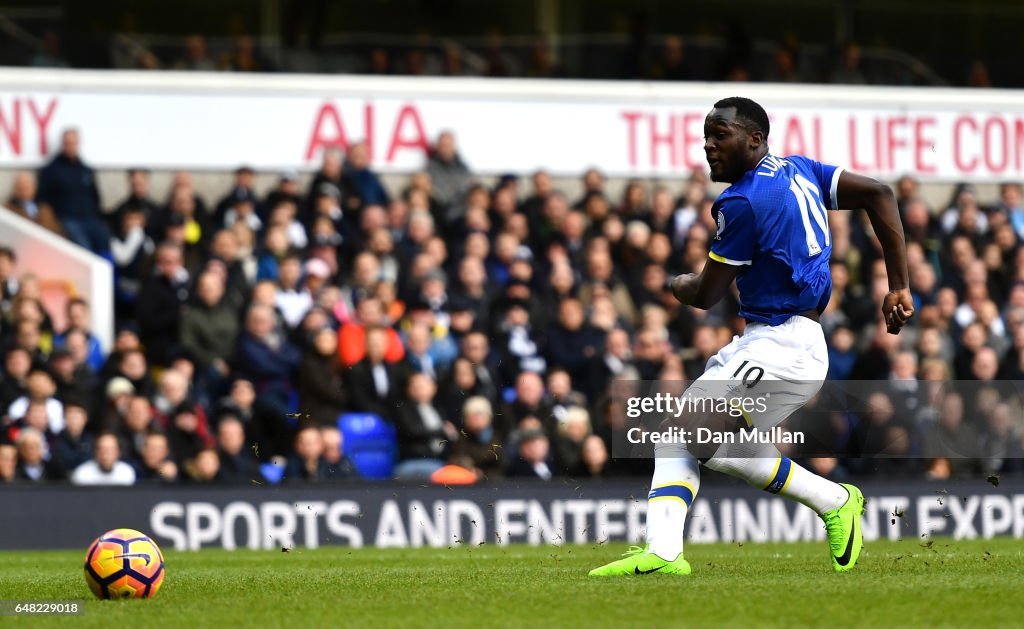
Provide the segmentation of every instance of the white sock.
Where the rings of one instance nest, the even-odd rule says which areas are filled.
[[[849,494],[845,488],[804,468],[781,454],[773,444],[759,445],[755,451],[746,451],[735,444],[726,444],[705,464],[710,468],[744,480],[748,483],[763,490],[795,500],[812,509],[820,515],[841,506],[848,500]]]
[[[655,449],[655,468],[648,500],[646,535],[649,551],[668,561],[673,561],[683,552],[683,538],[686,514],[699,489],[699,461],[682,446],[675,444],[656,444]]]

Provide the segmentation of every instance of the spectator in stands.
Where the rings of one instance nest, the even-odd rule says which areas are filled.
[[[692,72],[686,58],[684,40],[678,36],[668,36],[664,39],[660,60],[652,65],[648,73],[649,78],[655,80],[678,81],[692,80]]]
[[[55,434],[49,427],[45,406],[37,401],[29,404],[22,417],[16,418],[10,418],[13,422],[9,427],[7,436],[9,440],[14,441],[22,428],[33,428],[43,434],[47,444],[51,444],[55,438]]]
[[[940,401],[938,423],[925,434],[921,452],[923,456],[929,459],[948,459],[951,476],[963,476],[977,471],[978,441],[976,428],[964,418],[964,399],[961,394],[954,392],[947,392]]]
[[[343,189],[344,183],[342,174],[343,166],[342,152],[335,148],[324,149],[320,170],[315,173],[310,183],[306,198],[306,207],[316,207],[318,198],[323,197],[333,198],[335,202],[339,203],[343,195]]]
[[[120,459],[120,447],[116,436],[109,433],[103,433],[97,437],[94,458],[76,468],[71,475],[71,483],[78,485],[129,485],[134,484],[136,476],[135,471],[130,465]]]
[[[495,426],[499,439],[503,439],[525,419],[529,417],[535,418],[541,422],[541,426],[551,434],[555,434],[556,428],[550,403],[545,397],[544,383],[539,374],[531,371],[524,371],[518,375],[515,381],[515,394],[514,401],[507,405],[502,415],[502,426]]]
[[[547,339],[547,357],[549,365],[563,367],[574,381],[585,379],[585,368],[587,361],[597,353],[602,340],[601,336],[587,323],[582,302],[574,298],[566,298],[558,306],[558,319],[548,332]]]
[[[19,431],[16,441],[18,452],[18,463],[15,477],[20,480],[34,483],[58,481],[66,478],[63,470],[53,461],[49,459],[45,435],[37,429],[30,427],[25,427]]]
[[[46,354],[52,349],[53,343],[52,337],[54,330],[52,322],[39,297],[30,294],[30,287],[38,286],[38,277],[29,273],[22,275],[20,292],[12,304],[12,322],[16,328],[24,324],[31,326],[39,335],[38,342],[24,345],[40,349],[42,354]]]
[[[195,272],[205,260],[212,235],[215,230],[211,225],[208,216],[198,208],[193,192],[184,186],[173,189],[169,205],[152,227],[158,240],[174,242],[183,248],[186,267]]]
[[[992,210],[995,213],[1001,214],[1008,218],[1010,224],[1018,237],[1024,239],[1024,204],[1022,204],[1022,188],[1021,184],[1014,182],[1005,182],[999,185],[1000,198]]]
[[[357,211],[366,206],[375,205],[386,206],[390,201],[390,196],[377,175],[370,167],[370,159],[369,148],[365,142],[354,143],[349,149],[342,173],[344,183],[342,187],[343,194],[347,195],[344,202],[344,211]]]
[[[220,417],[217,424],[217,451],[220,461],[217,479],[223,482],[234,484],[249,484],[253,482],[261,482],[263,477],[259,470],[258,462],[251,450],[247,447],[244,427],[240,419],[232,415],[228,414]]]
[[[426,171],[430,178],[432,197],[442,207],[442,216],[449,217],[451,208],[459,204],[470,185],[473,175],[458,153],[454,134],[450,131],[444,131],[439,135],[433,152],[428,161]]]
[[[302,270],[302,260],[300,255],[296,253],[289,253],[280,261],[278,273],[278,288],[275,298],[275,305],[282,315],[285,323],[289,330],[295,329],[313,304],[313,295],[301,284]]]
[[[129,381],[133,387],[136,394],[148,397],[153,393],[154,387],[150,378],[146,356],[140,347],[133,347],[122,352],[116,368],[110,376],[122,376]]]
[[[236,417],[242,422],[245,429],[247,441],[254,444],[254,455],[258,458],[262,457],[259,451],[261,443],[267,440],[267,430],[275,427],[268,420],[265,407],[257,406],[256,401],[256,393],[252,382],[243,378],[236,378],[231,384],[227,395],[219,400],[216,412],[217,417],[228,415]],[[264,442],[264,452],[268,448]]]
[[[29,320],[21,320],[14,324],[13,344],[24,349],[30,353],[31,359],[34,364],[45,364],[47,357],[49,344],[46,340],[38,322]]]
[[[400,367],[396,364],[388,363],[385,355],[388,337],[388,330],[380,326],[367,329],[365,339],[365,357],[352,367],[346,377],[349,387],[352,410],[375,414],[389,421],[393,421],[404,389],[403,375]]]
[[[574,476],[584,471],[583,466],[583,452],[585,440],[591,433],[589,414],[586,409],[580,406],[572,406],[567,409],[562,417],[558,418],[556,426],[556,432],[552,439],[553,461],[553,467],[558,474]]]
[[[109,255],[109,233],[102,219],[100,199],[94,171],[83,163],[80,156],[80,136],[76,129],[66,129],[62,135],[61,150],[48,165],[39,171],[39,201],[52,207],[61,224],[64,233],[71,241],[100,255]]]
[[[328,465],[328,470],[335,476],[340,476],[344,478],[359,478],[359,473],[349,458],[344,455],[343,436],[340,430],[335,426],[320,427],[320,433],[324,448],[323,458]]]
[[[124,214],[128,212],[139,212],[143,215],[146,224],[153,224],[161,212],[161,207],[151,196],[150,170],[143,168],[134,168],[127,171],[129,193],[127,197],[120,203],[116,207],[113,214],[113,219],[115,223],[121,220]]]
[[[283,202],[288,202],[293,204],[297,208],[304,208],[305,202],[300,193],[299,180],[298,172],[288,170],[280,173],[276,187],[269,192],[262,203],[263,207],[272,208]],[[299,216],[306,217],[301,211]]]
[[[63,235],[63,229],[52,208],[48,203],[39,200],[36,178],[33,173],[23,171],[15,174],[11,194],[8,198],[6,208],[21,216],[58,235]]]
[[[12,248],[5,246],[0,246],[0,324],[10,320],[13,301],[18,292],[19,286],[18,280],[14,277],[14,268],[16,261],[16,254]]]
[[[860,47],[856,42],[850,41],[843,45],[837,66],[833,69],[829,77],[829,82],[843,84],[864,84],[868,83],[865,75],[861,67],[861,52]]]
[[[764,76],[764,80],[768,82],[781,83],[802,83],[804,80],[799,71],[797,65],[797,58],[796,51],[784,44],[780,44],[774,52],[772,65]]]
[[[32,354],[24,348],[15,346],[8,350],[4,358],[4,370],[0,382],[0,409],[6,414],[11,404],[16,400],[27,395],[27,379],[32,367]]]
[[[396,470],[395,475],[402,478],[417,477],[427,477],[444,465],[445,444],[456,439],[459,434],[452,423],[444,421],[434,402],[437,388],[433,379],[425,373],[414,373],[409,377],[407,387],[407,398],[410,402],[401,406],[395,415],[399,447],[399,457],[402,462]]]
[[[0,485],[14,483],[17,479],[17,450],[16,446],[6,443],[0,442]]]
[[[416,373],[423,373],[436,381],[442,371],[446,371],[455,355],[454,345],[448,337],[443,340],[448,341],[443,346],[439,339],[435,339],[431,326],[422,322],[415,322],[410,326],[406,339],[407,350],[406,358],[412,371]],[[424,312],[428,318],[432,317],[428,308],[419,312]]]
[[[355,310],[355,318],[345,323],[339,331],[339,340],[338,351],[342,364],[347,367],[352,367],[365,357],[367,329],[388,323],[379,300],[372,297],[367,297],[360,300]],[[392,327],[383,328],[386,338],[384,359],[390,363],[400,361],[404,357],[405,351],[401,338]]]
[[[521,477],[545,480],[551,480],[554,474],[550,461],[550,440],[543,430],[537,429],[530,429],[520,433],[518,439],[518,456],[511,464],[506,474],[511,477]]]
[[[585,303],[589,303],[601,286],[608,290],[615,306],[616,311],[628,322],[633,323],[636,317],[636,309],[628,290],[616,275],[613,261],[609,253],[598,248],[592,248],[587,257],[586,263],[587,267],[586,282],[581,288],[579,298]]]
[[[171,457],[169,445],[166,435],[160,432],[151,432],[145,435],[144,441],[141,451],[141,458],[135,464],[137,483],[156,483],[171,484],[178,481],[178,467]]]
[[[217,70],[216,62],[208,56],[206,39],[203,35],[197,34],[192,34],[187,37],[184,42],[184,56],[175,62],[174,69],[178,70],[195,71],[213,71]]]
[[[209,447],[213,442],[213,438],[199,434],[201,425],[205,428],[205,424],[201,424],[201,408],[187,403],[183,403],[174,407],[167,415],[167,419],[164,425],[168,438],[172,455],[177,464],[188,473],[190,464],[201,451]]]
[[[75,297],[67,301],[66,310],[67,326],[64,333],[54,338],[54,345],[59,347],[64,344],[67,332],[71,330],[79,330],[85,335],[87,346],[87,365],[95,373],[102,369],[105,357],[98,338],[92,332],[91,313],[90,306],[87,300],[81,297]]]
[[[479,384],[474,367],[471,361],[464,356],[460,356],[453,362],[451,367],[438,383],[438,393],[435,399],[435,404],[445,421],[451,421],[457,428],[461,427],[462,409],[464,403],[469,397],[482,396],[490,400],[484,393],[483,387]]]
[[[496,368],[498,357],[492,352],[487,334],[480,330],[473,330],[463,337],[460,347],[460,355],[468,359],[473,367],[478,385],[483,396],[493,403],[497,403],[499,390],[501,383]]]
[[[546,389],[544,399],[551,408],[552,416],[559,422],[564,420],[569,409],[575,406],[586,407],[586,397],[578,391],[574,390],[573,380],[564,368],[556,367],[546,371]]]
[[[68,403],[64,408],[64,428],[56,437],[53,447],[52,459],[62,470],[67,471],[73,470],[91,458],[95,447],[95,440],[92,434],[86,431],[88,417],[86,407]]]
[[[979,455],[982,460],[982,471],[987,474],[998,473],[1004,474],[1019,471],[1024,463],[1024,443],[1022,443],[1020,428],[1014,424],[1013,411],[1010,405],[1004,402],[998,402],[982,428],[979,440]]]
[[[114,216],[115,226],[111,236],[110,247],[115,267],[115,314],[120,319],[128,319],[135,313],[135,306],[142,283],[146,262],[155,249],[155,245],[147,233],[147,219],[145,214],[138,206],[128,205]]]
[[[282,414],[288,410],[288,396],[292,390],[291,377],[301,361],[301,353],[277,331],[272,307],[261,304],[256,304],[250,307],[246,317],[246,328],[240,337],[236,358],[238,375],[254,383],[259,401]]]
[[[164,242],[157,249],[155,255],[155,273],[145,280],[137,302],[136,315],[140,328],[140,338],[146,349],[146,355],[153,366],[166,366],[179,351],[180,343],[180,325],[182,309],[190,297],[189,273],[183,265],[183,252],[179,245]]]
[[[202,446],[211,446],[213,442],[205,411],[194,399],[190,398],[190,378],[183,370],[176,368],[168,368],[160,377],[157,394],[153,397],[153,414],[162,429],[168,431],[172,442],[172,450],[175,450],[175,435],[173,431],[177,424],[181,424],[182,440]],[[180,417],[186,414],[192,417]]]
[[[290,247],[299,250],[305,250],[309,243],[309,239],[304,224],[299,220],[297,204],[287,200],[277,201],[274,206],[270,207],[266,213],[268,226],[280,226],[284,228],[287,238]]]
[[[338,342],[336,333],[328,326],[315,333],[312,344],[307,348],[297,374],[300,413],[312,423],[320,427],[336,425],[338,418],[347,408],[349,404],[347,383],[343,379],[341,368],[336,352]]]
[[[233,38],[231,50],[222,56],[219,66],[220,70],[239,72],[273,72],[273,65],[258,52],[253,37],[240,33]]]
[[[75,355],[66,347],[56,349],[50,354],[48,366],[56,386],[55,397],[64,403],[74,402],[82,405],[92,410],[97,402],[97,390],[98,380],[96,376],[84,362],[79,363]],[[79,331],[75,330],[68,333],[73,345],[85,345],[84,337]]]
[[[209,484],[218,480],[220,469],[220,461],[218,453],[214,448],[203,448],[197,452],[193,458],[185,462],[185,469],[186,473],[185,480],[192,484]]]
[[[140,460],[146,436],[151,432],[162,429],[156,419],[149,401],[145,396],[131,395],[126,402],[123,415],[113,420],[104,422],[104,427],[109,430],[115,431],[119,438],[124,459],[134,464]],[[119,386],[128,381],[115,377],[107,387]]]
[[[607,474],[607,464],[609,459],[607,447],[602,439],[597,435],[590,435],[585,439],[583,444],[581,472],[576,476],[591,479],[604,478]]]
[[[632,355],[628,333],[620,328],[614,328],[607,333],[604,343],[604,351],[591,357],[588,362],[586,377],[578,382],[581,389],[589,399],[594,399],[606,390],[611,379],[620,374],[632,362]]]
[[[249,228],[253,233],[263,233],[265,223],[257,211],[255,199],[239,192],[233,197],[229,197],[221,219],[215,218],[215,223],[226,228],[232,228],[237,225],[243,225]]]
[[[324,457],[325,445],[319,428],[309,426],[299,430],[295,437],[294,456],[290,458],[284,475],[285,481],[311,483],[331,482],[355,477],[354,470],[345,458],[340,458],[340,465],[330,465]]]
[[[239,226],[239,229],[221,229],[213,233],[208,257],[203,268],[207,271],[213,271],[220,275],[225,286],[225,297],[229,305],[238,312],[247,300],[255,280],[255,258],[251,261],[245,259],[249,252],[243,255],[240,237],[246,238],[252,234],[246,226]],[[246,265],[251,265],[251,269],[246,269]]]
[[[452,446],[448,454],[448,462],[461,465],[463,460],[471,461],[474,468],[479,469],[487,478],[499,475],[502,469],[503,456],[500,442],[496,436],[492,423],[494,417],[491,404],[486,398],[477,396],[467,399],[463,407],[462,427],[459,438]]]
[[[24,417],[30,404],[38,404],[45,409],[48,429],[53,434],[58,434],[63,428],[63,404],[54,396],[56,392],[56,384],[51,373],[42,364],[30,369],[25,381],[26,394],[13,401],[6,410],[8,416],[14,420]]]
[[[225,298],[225,284],[222,276],[209,270],[200,275],[196,284],[196,300],[183,311],[180,341],[182,350],[196,362],[196,385],[203,400],[219,395],[222,381],[230,374],[230,366],[236,349],[239,329],[238,312]]]

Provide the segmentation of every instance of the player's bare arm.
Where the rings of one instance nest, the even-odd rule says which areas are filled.
[[[909,287],[909,275],[904,232],[895,198],[890,187],[871,178],[844,171],[840,177],[837,189],[837,200],[839,209],[865,209],[883,250],[889,285],[889,291],[883,300],[882,310],[889,334],[897,334],[914,314],[913,300]]]
[[[722,263],[708,258],[700,274],[693,273],[678,275],[671,282],[671,287],[673,294],[681,303],[703,309],[710,308],[720,301],[725,295],[741,267]]]

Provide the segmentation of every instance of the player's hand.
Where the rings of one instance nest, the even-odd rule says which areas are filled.
[[[914,309],[912,296],[909,289],[902,289],[891,291],[883,298],[882,309],[882,313],[886,322],[888,333],[896,335],[914,314]]]
[[[674,297],[680,302],[689,306],[698,276],[696,273],[688,273],[675,276],[670,282],[671,291]]]

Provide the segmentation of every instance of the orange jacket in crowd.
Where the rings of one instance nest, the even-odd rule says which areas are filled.
[[[349,322],[341,326],[338,336],[338,355],[344,367],[351,367],[364,358],[365,354],[365,326]],[[393,363],[403,359],[405,351],[401,338],[393,328],[387,328],[387,344],[384,357],[386,362]]]

